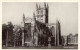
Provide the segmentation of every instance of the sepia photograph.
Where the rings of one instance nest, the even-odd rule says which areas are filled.
[[[78,49],[78,2],[2,2],[2,49]]]

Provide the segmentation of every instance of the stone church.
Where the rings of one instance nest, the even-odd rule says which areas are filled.
[[[49,18],[48,13],[49,15],[49,7],[47,3],[44,3],[44,6],[42,7],[38,4],[36,4],[36,11],[37,12],[33,13],[33,18],[25,18],[25,16],[23,13],[23,30],[24,30],[22,34],[22,46],[57,46],[61,45],[61,32],[60,23],[57,19],[55,24],[49,24],[48,22]]]

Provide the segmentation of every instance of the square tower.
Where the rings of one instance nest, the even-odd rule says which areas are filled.
[[[48,8],[49,10],[48,4],[44,3],[44,7],[39,6],[41,5],[36,4],[36,20],[43,23],[48,23]]]

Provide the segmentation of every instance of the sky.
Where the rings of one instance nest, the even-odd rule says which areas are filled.
[[[49,23],[56,23],[56,19],[58,19],[60,21],[61,29],[61,34],[63,35],[67,35],[71,33],[74,35],[74,34],[78,33],[78,3],[74,2],[47,2],[47,3],[49,6]],[[37,11],[36,10],[36,6],[36,2],[3,2],[2,5],[2,23],[4,24],[5,22],[5,24],[10,21],[15,25],[16,24],[21,24],[23,16],[23,12],[25,15],[25,17],[29,17],[32,18],[33,16],[33,12]],[[44,5],[44,3],[42,2],[41,2],[37,3],[37,4],[41,5],[42,8]]]

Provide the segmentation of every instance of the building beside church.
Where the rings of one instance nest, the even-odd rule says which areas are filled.
[[[62,36],[62,45],[65,46],[76,46],[74,45],[78,46],[78,34],[72,35],[74,34],[70,34],[66,36]]]
[[[67,37],[68,41],[68,45],[78,45],[78,34],[72,35],[74,34],[69,34]]]

